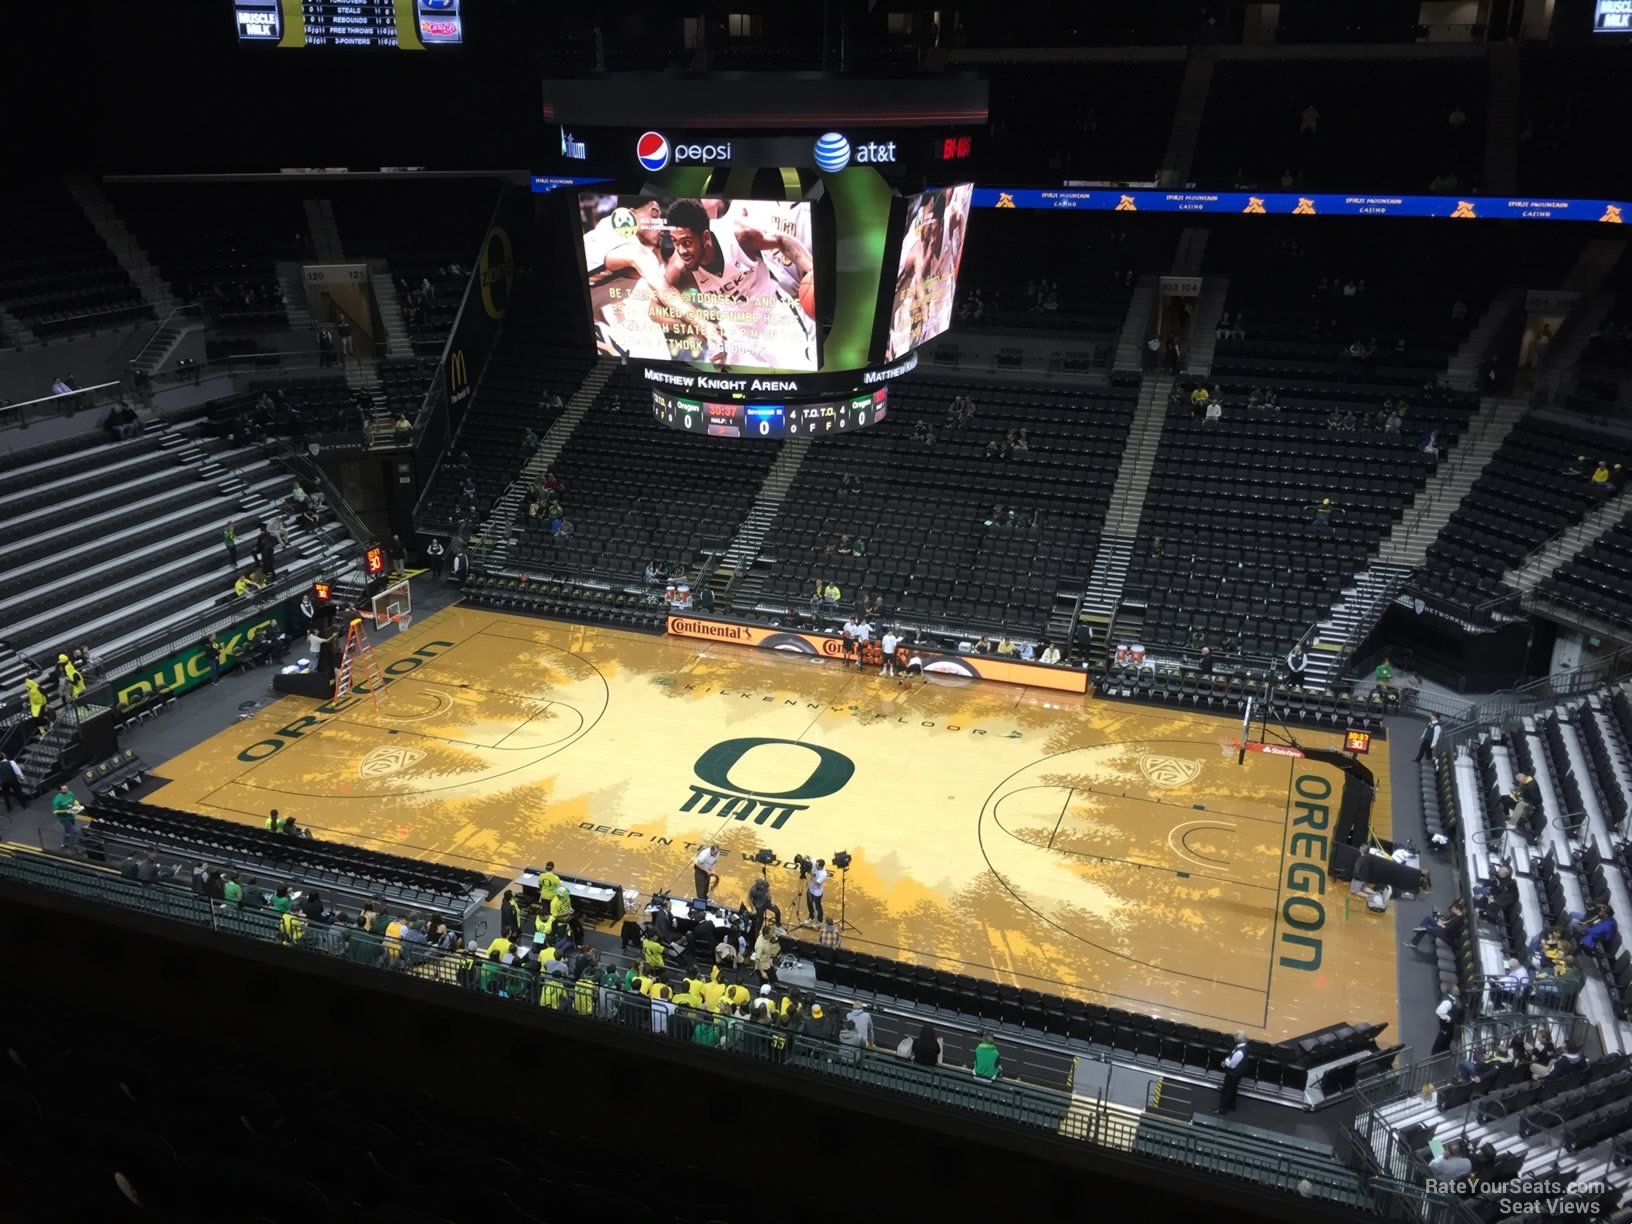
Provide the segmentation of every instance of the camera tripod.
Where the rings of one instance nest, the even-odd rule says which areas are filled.
[[[840,913],[838,925],[839,930],[844,933],[853,933],[858,935],[862,933],[859,927],[849,922],[846,915],[846,890],[848,867],[840,868],[841,886]]]

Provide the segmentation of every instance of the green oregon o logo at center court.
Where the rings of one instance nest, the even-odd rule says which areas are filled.
[[[694,811],[780,829],[794,812],[807,810],[813,800],[829,797],[846,786],[855,773],[855,762],[843,754],[820,745],[776,738],[746,737],[719,742],[703,752],[693,767],[700,784],[691,783],[689,796],[678,810],[685,812]],[[752,753],[768,747],[793,748],[811,754],[809,768],[794,770],[785,780],[786,788],[774,790],[748,788],[732,780],[731,775]]]

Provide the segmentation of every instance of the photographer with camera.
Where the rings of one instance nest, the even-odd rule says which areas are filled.
[[[782,926],[782,913],[772,897],[768,880],[762,875],[760,879],[753,882],[749,892],[747,905],[752,914],[747,939],[749,946],[756,946],[767,912],[773,916],[775,927]]]
[[[800,878],[805,882],[807,914],[810,921],[818,924],[822,922],[824,916],[822,899],[826,881],[829,876],[824,859],[818,859],[813,862],[807,857],[797,854],[794,859],[800,870]]]

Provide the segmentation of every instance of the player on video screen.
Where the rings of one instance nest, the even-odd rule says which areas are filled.
[[[670,333],[701,352],[724,353],[724,346],[717,327],[668,280],[662,250],[664,231],[661,202],[655,199],[614,200],[615,206],[584,235],[592,315],[596,326],[598,348],[609,353],[621,352],[641,360],[670,360],[679,355]]]
[[[812,246],[809,231],[809,205],[795,202],[750,200],[734,202],[725,211],[734,221],[766,234],[789,235],[807,252]],[[779,286],[791,297],[798,297],[804,276],[791,258],[780,249],[769,253],[766,261]]]
[[[926,339],[943,333],[950,325],[955,287],[967,221],[961,201],[949,189],[925,194],[916,201],[903,242],[887,354],[889,359],[902,355]]]
[[[681,199],[670,205],[666,226],[674,249],[667,266],[669,281],[716,317],[724,340],[723,365],[766,368],[811,369],[815,364],[814,322],[797,299],[781,289],[770,260],[780,254],[803,280],[812,270],[810,250],[791,233],[766,232],[739,216],[713,216],[699,200]]]

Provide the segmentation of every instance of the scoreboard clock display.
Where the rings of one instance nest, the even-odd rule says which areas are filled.
[[[857,431],[882,422],[887,414],[887,390],[882,388],[869,393],[840,399],[798,403],[776,403],[766,404],[704,401],[653,391],[653,417],[665,426],[678,430],[712,436],[778,439],[804,437],[816,438]]]
[[[233,0],[239,42],[287,47],[368,47],[419,50],[462,44],[463,34],[460,0]]]

